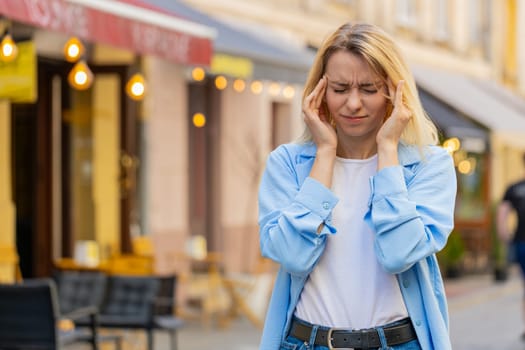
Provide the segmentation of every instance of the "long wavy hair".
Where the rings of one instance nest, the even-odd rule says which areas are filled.
[[[403,101],[412,113],[412,117],[401,136],[401,141],[407,144],[420,146],[437,144],[439,140],[437,128],[423,108],[418,94],[414,78],[402,56],[399,49],[390,36],[380,28],[374,25],[362,23],[346,23],[341,26],[325,40],[318,52],[309,73],[302,96],[303,101],[313,90],[325,73],[326,65],[329,59],[334,53],[342,50],[347,51],[362,57],[386,85],[389,80],[396,86],[399,80],[404,80],[403,91]],[[299,138],[297,142],[312,142],[312,135],[306,126],[303,133]],[[388,114],[392,109],[392,98],[387,95],[389,101]]]

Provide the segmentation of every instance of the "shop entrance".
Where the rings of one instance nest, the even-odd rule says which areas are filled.
[[[98,86],[85,91],[77,91],[70,88],[66,78],[71,66],[67,62],[38,58],[38,101],[34,104],[12,104],[12,167],[13,199],[16,209],[16,240],[23,278],[48,276],[52,273],[53,263],[56,259],[73,256],[76,240],[94,240],[99,243],[101,256],[117,252],[131,252],[130,225],[136,206],[136,187],[135,174],[137,161],[136,124],[136,104],[125,97],[124,88],[128,66],[92,67]]]
[[[188,106],[189,164],[189,219],[191,235],[199,235],[206,238],[208,249],[214,251],[220,250],[220,183],[220,102],[220,91],[216,89],[211,78],[201,82],[193,82],[189,84]],[[200,124],[198,118],[194,120],[195,114],[202,114],[204,125]]]

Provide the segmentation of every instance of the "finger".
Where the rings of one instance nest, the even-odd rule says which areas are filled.
[[[324,77],[319,80],[319,81],[309,96],[310,97],[309,102],[309,107],[312,109],[318,109],[320,102],[319,98],[321,95],[321,101],[323,96],[322,92],[324,84]]]
[[[316,87],[316,89],[319,88],[315,97],[315,107],[318,108],[321,104],[324,98],[325,93],[326,89],[326,78],[327,77],[323,76]]]
[[[402,88],[403,90],[404,81],[402,80],[400,80],[397,85],[397,89],[396,90],[394,106],[397,107],[399,106],[400,108],[403,103],[403,95]]]
[[[309,108],[309,107],[311,103],[311,101],[313,97],[313,92],[312,92],[308,95],[307,95],[303,102],[303,109]]]

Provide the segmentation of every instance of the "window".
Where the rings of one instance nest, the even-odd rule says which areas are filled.
[[[456,162],[458,178],[458,191],[456,209],[456,218],[460,220],[481,221],[486,217],[488,208],[487,203],[487,168],[486,159],[483,154],[471,152],[458,152],[454,157]]]
[[[448,0],[438,0],[434,3],[435,23],[435,30],[434,37],[436,41],[446,41],[449,36],[449,4]]]
[[[469,38],[471,50],[474,54],[478,54],[485,58],[489,58],[490,52],[490,0],[469,0],[469,13],[472,13],[469,17]]]
[[[396,15],[397,21],[399,26],[407,28],[416,28],[417,22],[417,0],[398,0],[397,3]]]

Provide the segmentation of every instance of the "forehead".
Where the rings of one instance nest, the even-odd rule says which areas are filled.
[[[351,82],[357,81],[361,82],[366,81],[377,81],[381,77],[375,73],[364,58],[348,51],[340,50],[331,55],[326,64],[325,72],[329,79],[338,81]]]

